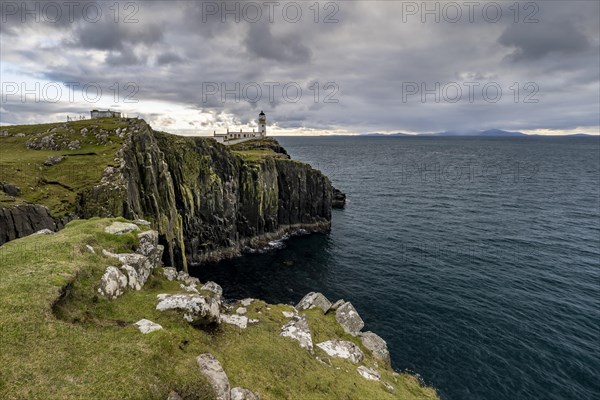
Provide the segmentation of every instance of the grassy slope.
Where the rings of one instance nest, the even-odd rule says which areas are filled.
[[[75,121],[66,123],[57,123],[36,125],[8,126],[0,127],[1,131],[8,131],[11,136],[0,138],[0,181],[14,184],[21,188],[22,195],[13,199],[0,192],[0,207],[27,202],[48,206],[54,216],[62,216],[74,210],[77,192],[98,183],[106,166],[114,164],[115,152],[120,146],[123,140],[114,134],[115,129],[128,126],[125,120],[107,118],[103,119]],[[53,128],[58,128],[56,133],[81,142],[81,148],[77,150],[30,150],[24,144],[38,135],[43,136],[50,134],[44,132]],[[82,128],[90,129],[94,126],[111,132],[109,139],[113,142],[102,145],[98,144],[94,135],[88,134],[85,138],[79,133]],[[49,157],[58,155],[68,156],[63,161],[53,166],[42,165]],[[26,136],[17,137],[20,132]],[[67,131],[61,128],[66,125]],[[68,132],[72,128],[75,132]]]
[[[194,357],[201,353],[212,352],[220,360],[229,376],[232,386],[243,386],[259,392],[263,400],[276,399],[312,400],[325,399],[396,399],[410,400],[437,399],[432,389],[421,388],[415,378],[408,375],[392,375],[391,371],[382,371],[385,380],[394,384],[397,395],[388,394],[379,383],[364,380],[355,373],[356,366],[346,361],[332,359],[333,367],[323,365],[295,342],[277,335],[285,320],[280,311],[291,310],[289,306],[254,302],[249,308],[249,317],[261,319],[260,323],[241,330],[226,324],[213,333],[197,330],[183,322],[177,313],[158,313],[155,308],[157,293],[179,292],[178,283],[166,281],[157,270],[141,292],[130,291],[117,300],[109,301],[94,295],[94,288],[106,266],[112,261],[100,255],[100,248],[128,252],[137,242],[133,233],[118,237],[103,233],[102,228],[112,221],[106,219],[74,220],[63,231],[49,236],[32,236],[9,242],[0,248],[0,399],[165,399],[170,390],[175,389],[187,398],[208,399],[213,396],[198,372]],[[359,342],[344,333],[331,315],[324,315],[318,309],[307,312],[315,343],[336,337]],[[145,335],[140,334],[130,323],[145,317],[162,325],[164,330]],[[68,294],[53,308],[63,289],[70,282]],[[97,254],[92,254],[85,249],[85,243],[94,246]],[[373,360],[368,355],[365,365],[373,365]],[[318,349],[317,356],[326,356]]]

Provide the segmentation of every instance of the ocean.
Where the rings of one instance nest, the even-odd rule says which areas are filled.
[[[426,384],[435,386],[444,400],[597,400],[600,396],[600,140],[596,138],[527,137],[523,138],[353,137],[279,137],[279,141],[295,159],[306,161],[329,176],[335,186],[347,194],[346,209],[333,211],[332,233],[293,237],[278,249],[200,267],[192,272],[202,280],[213,280],[222,285],[227,298],[257,297],[272,303],[295,303],[310,291],[320,291],[333,301],[342,298],[353,303],[365,321],[366,329],[377,333],[388,342],[395,370],[417,372]]]

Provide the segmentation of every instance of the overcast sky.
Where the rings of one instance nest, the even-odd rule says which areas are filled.
[[[421,2],[399,1],[267,2],[137,1],[126,2],[64,1],[20,2],[2,1],[1,48],[2,98],[0,120],[2,124],[36,123],[66,120],[66,116],[88,115],[91,108],[109,108],[145,118],[157,129],[186,134],[208,134],[215,130],[253,128],[260,109],[266,112],[271,133],[291,133],[437,132],[447,130],[500,129],[553,134],[582,132],[598,134],[600,122],[600,1],[580,1],[494,2]]]

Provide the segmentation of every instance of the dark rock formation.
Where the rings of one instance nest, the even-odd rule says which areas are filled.
[[[7,195],[15,197],[20,195],[21,194],[21,190],[18,186],[6,183],[4,184],[0,184],[0,190],[4,191]]]
[[[341,209],[345,207],[346,199],[346,195],[339,190],[335,188],[333,188],[332,203],[332,207],[335,208]]]
[[[54,231],[57,229],[57,224],[50,214],[50,212],[46,207],[39,205],[33,205],[25,204],[7,208],[0,208],[0,245],[11,240],[32,234],[43,229],[48,229]]]

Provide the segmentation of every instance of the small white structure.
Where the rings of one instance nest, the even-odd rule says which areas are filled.
[[[262,138],[266,137],[266,118],[265,113],[261,111],[258,118],[258,132],[254,130],[251,132],[245,132],[240,129],[239,133],[227,130],[227,133],[217,134],[215,130],[214,134],[214,138],[217,142],[225,144],[233,144],[243,142],[243,141],[258,138]]]
[[[109,109],[107,110],[99,110],[93,109],[95,110],[91,110],[91,119],[104,118],[121,118],[121,112],[113,111]]]

